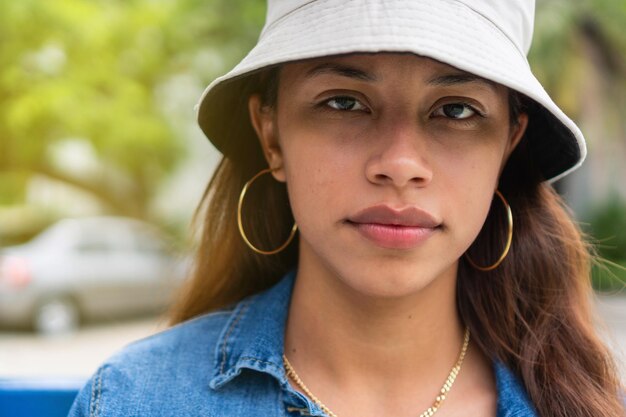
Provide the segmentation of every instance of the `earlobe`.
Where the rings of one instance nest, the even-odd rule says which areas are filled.
[[[265,157],[269,167],[273,169],[272,174],[278,181],[285,182],[285,177],[283,167],[283,157],[279,142],[276,128],[275,111],[267,106],[263,105],[261,98],[258,94],[254,94],[249,97],[248,103],[248,107],[251,123],[256,133]]]

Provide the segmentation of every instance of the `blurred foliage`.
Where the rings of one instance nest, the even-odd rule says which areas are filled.
[[[192,74],[205,84],[232,63],[255,39],[263,19],[264,5],[261,1],[227,0],[54,0],[0,1],[0,204],[21,204],[24,200],[25,184],[32,175],[42,175],[78,188],[95,196],[110,213],[142,217],[148,217],[150,199],[158,185],[183,157],[185,151],[154,92],[171,77],[181,73]],[[95,155],[99,169],[88,171],[75,169],[70,162],[55,160],[55,149],[69,140],[86,142]]]
[[[604,107],[613,110],[612,119],[621,121],[626,109],[626,32],[624,28],[626,21],[626,2],[619,0],[538,0],[536,6],[535,32],[529,58],[533,71],[550,94],[569,116],[580,122],[584,115],[590,92],[597,94],[610,105]],[[624,136],[624,127],[622,123],[618,126],[607,126],[608,129],[617,129]],[[598,84],[590,85],[598,80]]]
[[[595,238],[594,246],[600,259],[593,269],[593,284],[596,289],[607,291],[622,289],[626,284],[626,203],[619,196],[614,196],[593,210],[585,231]]]
[[[616,262],[610,262],[604,259],[599,259],[592,267],[592,283],[593,287],[596,291],[614,294],[620,293],[626,288],[626,261]]]
[[[598,240],[596,245],[599,253],[603,257],[615,261],[626,261],[626,235],[622,232],[626,230],[626,203],[618,197],[614,196],[599,207],[593,212],[589,226],[593,234]]]

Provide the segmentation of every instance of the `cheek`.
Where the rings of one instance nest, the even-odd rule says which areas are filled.
[[[488,214],[491,202],[494,197],[494,191],[497,187],[498,178],[501,161],[501,153],[497,150],[491,149],[487,152],[482,152],[475,158],[470,158],[468,154],[457,158],[449,159],[446,164],[448,169],[439,170],[439,184],[441,188],[442,204],[442,213],[448,227],[449,232],[454,236],[454,240],[458,242],[460,251],[464,252],[474,240],[480,231]]]
[[[286,177],[292,209],[296,218],[300,217],[300,221],[310,221],[336,220],[337,214],[345,205],[344,201],[350,198],[346,190],[353,190],[363,181],[360,151],[353,145],[357,143],[354,130],[344,128],[339,130],[337,124],[327,120],[322,121],[301,112],[293,111],[279,114],[280,140],[283,154]]]
[[[346,196],[345,190],[353,187],[356,180],[351,174],[354,170],[354,157],[348,157],[349,153],[339,151],[333,147],[323,146],[319,140],[299,134],[298,138],[283,146],[287,185],[293,213],[301,228],[305,233],[308,224],[316,228],[320,228],[324,225],[337,221],[338,213],[338,208],[343,207]]]

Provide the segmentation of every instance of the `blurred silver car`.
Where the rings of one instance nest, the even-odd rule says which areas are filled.
[[[42,333],[58,333],[76,329],[82,320],[107,319],[164,311],[188,270],[188,262],[172,253],[167,240],[156,228],[136,220],[112,217],[94,217],[62,220],[49,228],[30,242],[22,245],[0,249],[0,324],[22,326],[27,325]]]

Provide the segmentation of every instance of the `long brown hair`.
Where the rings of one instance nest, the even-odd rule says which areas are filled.
[[[515,220],[515,232],[511,250],[503,264],[493,271],[481,272],[472,268],[464,259],[460,260],[457,288],[457,300],[462,319],[470,329],[478,346],[491,358],[501,361],[520,377],[540,415],[544,417],[612,417],[625,416],[620,396],[622,388],[611,355],[594,331],[591,303],[592,291],[590,284],[590,251],[562,201],[552,187],[546,183],[533,163],[526,143],[523,139],[510,158],[500,180],[500,189],[510,202]],[[172,324],[224,307],[271,286],[287,271],[297,265],[297,241],[293,242],[285,251],[273,256],[258,255],[246,247],[237,230],[236,213],[239,194],[245,182],[267,165],[249,123],[242,123],[240,132],[232,132],[232,139],[245,137],[247,149],[232,156],[223,158],[208,186],[196,215],[196,222],[202,222],[202,229],[194,273],[171,312]],[[258,181],[247,196],[244,215],[246,233],[256,245],[268,248],[276,247],[288,237],[293,221],[284,185],[274,181]],[[473,260],[485,266],[493,261],[493,254],[501,250],[506,226],[497,198],[483,229],[469,251]],[[274,105],[279,70],[249,78],[248,93],[260,92],[266,105]],[[537,117],[532,103],[512,92],[509,99],[512,121],[521,110],[529,113],[529,117]]]

